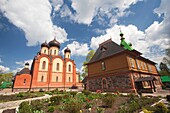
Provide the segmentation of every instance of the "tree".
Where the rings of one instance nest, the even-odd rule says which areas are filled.
[[[5,74],[1,73],[0,76],[0,84],[1,86],[2,82],[12,82],[13,73],[3,73]]]
[[[167,56],[163,58],[162,61],[159,66],[160,70],[159,74],[160,72],[160,75],[170,75],[170,46],[169,47],[169,48],[165,50],[166,55]],[[169,40],[169,45],[170,45],[170,41]]]
[[[86,58],[86,60],[83,64],[83,71],[82,69],[83,73],[81,75],[84,79],[85,75],[86,77],[88,73],[88,69],[86,64],[89,62],[94,55],[95,51],[94,50],[90,50],[87,55]]]

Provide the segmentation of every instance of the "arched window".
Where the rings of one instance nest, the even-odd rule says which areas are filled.
[[[26,83],[26,79],[24,79],[24,85]]]
[[[43,82],[44,78],[44,76],[41,77],[41,82]]]
[[[44,53],[46,53],[46,49],[45,48]]]
[[[71,71],[71,65],[69,63],[68,70],[70,73]]]
[[[46,65],[46,62],[44,60],[42,64],[42,69],[45,69]]]
[[[54,54],[56,55],[56,50],[54,50]]]
[[[69,76],[69,82],[71,82],[71,78]]]
[[[58,76],[56,76],[56,82],[58,82]]]
[[[68,57],[69,59],[69,54]]]
[[[102,62],[102,70],[105,70],[107,68],[105,66],[105,62]]]
[[[52,54],[52,50],[50,50],[50,54]]]
[[[59,63],[57,63],[56,68],[57,71],[59,71]]]

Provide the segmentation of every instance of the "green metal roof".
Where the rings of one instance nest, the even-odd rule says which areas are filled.
[[[170,76],[161,76],[161,81],[164,82],[170,82]]]
[[[134,49],[130,46],[130,42],[129,44],[124,40],[126,39],[122,39],[121,41],[121,45],[123,45],[124,49],[130,50],[130,51]]]

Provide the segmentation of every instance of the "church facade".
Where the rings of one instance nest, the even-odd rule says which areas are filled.
[[[86,79],[87,79],[86,86],[88,90],[93,91],[100,90],[108,92],[123,92],[127,93],[148,92],[154,92],[160,88],[161,88],[161,80],[155,65],[156,63],[150,60],[143,57],[141,53],[137,51],[132,48],[132,44],[126,42],[124,36],[123,38],[123,33],[120,34],[121,38],[121,44],[119,45],[114,42],[110,39],[100,44],[94,55],[87,65],[88,67],[88,75]]]
[[[33,61],[31,68],[32,69],[27,68],[29,67],[29,64],[27,63],[25,64],[25,68],[24,68],[19,72],[16,73],[13,83],[13,91],[22,90],[41,90],[39,89],[47,90],[59,88],[63,89],[72,87],[73,86],[81,86],[81,84],[79,81],[79,76],[76,72],[76,65],[74,61],[70,59],[71,55],[71,50],[67,47],[64,51],[64,58],[60,55],[59,54],[60,47],[60,43],[55,39],[48,43],[46,42],[42,44],[41,45],[41,49],[34,58]]]

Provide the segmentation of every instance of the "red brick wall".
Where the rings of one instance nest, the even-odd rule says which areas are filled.
[[[14,88],[29,88],[30,86],[31,79],[31,75],[29,74],[22,74],[20,75],[16,75],[14,84]],[[26,79],[26,83],[24,83],[24,79]]]

